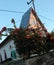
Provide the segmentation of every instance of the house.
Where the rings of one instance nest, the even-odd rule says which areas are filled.
[[[17,53],[16,48],[14,42],[15,41],[11,39],[9,35],[0,45],[0,62],[5,62],[6,61],[13,60],[20,59],[20,57]]]

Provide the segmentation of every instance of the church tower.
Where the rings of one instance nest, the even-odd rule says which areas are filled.
[[[22,15],[21,25],[20,23],[20,28],[27,29],[34,29],[40,31],[45,34],[47,31],[45,27],[42,23],[41,21],[32,7],[30,7],[28,11],[24,13],[23,17]]]

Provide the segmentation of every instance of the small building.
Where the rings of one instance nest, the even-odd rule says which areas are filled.
[[[14,40],[11,39],[9,35],[0,45],[0,62],[10,61],[8,60],[12,61],[10,60],[16,60],[20,59],[20,57],[16,50],[15,43],[14,45]]]

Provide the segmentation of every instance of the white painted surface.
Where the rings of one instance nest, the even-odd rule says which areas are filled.
[[[5,59],[4,52],[5,49],[7,57],[7,58],[11,58],[11,51],[9,46],[11,45],[12,46],[12,50],[16,50],[15,45],[13,40],[9,40],[11,41],[7,42],[7,44],[3,46],[0,50],[0,53],[2,57],[2,61],[6,60]],[[18,53],[17,56],[19,56]],[[17,53],[17,52],[16,51],[16,53]]]

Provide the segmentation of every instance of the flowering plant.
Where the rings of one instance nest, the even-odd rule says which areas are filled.
[[[23,54],[27,55],[28,58],[32,52],[33,53],[41,54],[41,52],[44,52],[42,53],[47,52],[51,49],[54,48],[54,43],[53,45],[54,41],[54,37],[48,33],[45,38],[44,36],[43,38],[42,34],[43,33],[38,31],[37,33],[35,29],[27,29],[17,28],[15,22],[15,20],[13,19],[10,21],[12,22],[14,26],[14,30],[13,28],[10,29],[5,27],[4,26],[0,32],[0,36],[3,34],[1,33],[7,30],[8,30],[8,32],[12,39],[13,39],[16,46],[16,49],[19,54]],[[48,45],[48,43],[49,43],[49,44]],[[52,44],[51,45],[51,43],[52,43]],[[53,46],[53,47],[52,48],[52,46]]]

